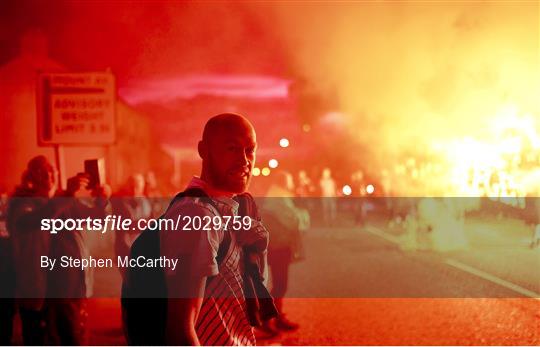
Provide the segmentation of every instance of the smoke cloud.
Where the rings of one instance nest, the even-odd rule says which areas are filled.
[[[540,108],[537,99],[540,94],[539,23],[539,2],[459,2],[453,3],[431,2],[397,2],[318,3],[287,3],[257,8],[267,23],[286,44],[286,49],[295,71],[322,93],[336,93],[351,134],[358,142],[370,144],[378,156],[391,156],[405,150],[420,152],[432,143],[469,135],[480,136],[501,108],[512,105],[525,112],[540,118]]]

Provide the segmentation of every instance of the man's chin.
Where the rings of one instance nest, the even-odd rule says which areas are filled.
[[[245,192],[248,188],[250,179],[245,179],[247,180],[237,180],[229,182],[229,191],[230,191],[236,194],[240,194]]]

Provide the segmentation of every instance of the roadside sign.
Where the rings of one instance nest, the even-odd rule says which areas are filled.
[[[39,145],[85,144],[90,145],[110,144],[114,143],[116,134],[115,123],[116,93],[114,76],[110,73],[102,72],[92,72],[88,73],[44,73],[39,75],[37,92],[38,140]]]

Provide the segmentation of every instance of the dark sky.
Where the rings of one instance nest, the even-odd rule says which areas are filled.
[[[124,85],[132,78],[167,77],[188,74],[251,74],[283,77],[289,74],[283,47],[264,19],[264,11],[256,10],[245,3],[206,2],[202,3],[169,2],[87,1],[1,1],[0,43],[1,47],[0,62],[5,62],[17,53],[18,37],[30,27],[41,28],[49,38],[50,56],[73,69],[100,70],[110,67],[117,76],[120,87]]]

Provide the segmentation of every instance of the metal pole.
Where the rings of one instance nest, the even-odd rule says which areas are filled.
[[[55,156],[56,166],[58,173],[58,188],[63,191],[65,187],[64,180],[65,164],[63,147],[62,146],[58,144],[54,146],[55,150]]]

